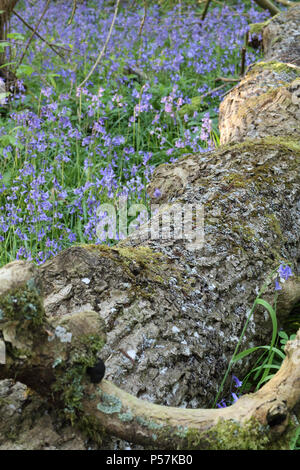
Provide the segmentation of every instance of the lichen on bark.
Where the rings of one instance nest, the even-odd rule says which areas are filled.
[[[299,106],[296,99],[299,70],[298,57],[289,49],[298,33],[280,42],[273,40],[287,31],[286,23],[299,24],[300,8],[296,8],[269,21],[263,32],[267,60],[250,68],[240,84],[227,95],[221,106],[220,124],[222,147],[204,154],[188,156],[171,165],[162,165],[155,172],[147,193],[153,203],[165,203],[164,212],[175,203],[182,211],[186,205],[204,208],[204,244],[192,249],[185,238],[150,238],[147,223],[116,247],[82,246],[71,247],[43,265],[35,273],[33,277],[44,293],[43,316],[34,316],[15,295],[19,309],[12,311],[0,282],[0,300],[5,311],[19,323],[35,322],[43,334],[34,343],[35,350],[43,353],[32,357],[27,354],[28,368],[23,368],[24,357],[17,358],[16,364],[22,379],[48,397],[50,388],[58,405],[60,396],[70,418],[92,428],[92,435],[101,438],[104,428],[118,436],[163,447],[174,441],[178,447],[187,442],[190,448],[246,448],[282,446],[289,433],[290,414],[299,395],[297,339],[287,345],[284,366],[270,385],[266,384],[262,391],[241,398],[234,406],[224,410],[195,409],[211,406],[259,289],[278,264],[290,262],[295,276],[278,295],[278,318],[280,325],[299,298],[299,240],[300,228],[299,207],[300,187]],[[272,323],[261,307],[252,315],[241,348],[258,346],[270,343]],[[106,379],[98,388],[88,382],[84,371],[100,353],[106,364]],[[20,289],[32,277],[31,266],[22,264],[21,284],[16,277],[15,289]],[[235,365],[234,372],[240,376],[252,366],[254,358],[248,356]],[[5,333],[5,341],[23,352],[15,332]],[[274,279],[270,279],[263,297],[271,303],[274,293]],[[5,267],[0,273],[0,280],[12,284],[10,267]],[[0,376],[5,378],[8,368],[0,366]],[[56,330],[66,339],[74,338],[69,343],[62,342]],[[276,396],[279,389],[285,394],[281,400]],[[161,197],[154,198],[155,189],[160,189]],[[153,215],[152,222],[157,222],[161,214]],[[250,416],[255,416],[256,422],[247,422]],[[125,389],[118,390],[111,381]],[[44,367],[34,369],[42,361]],[[231,387],[227,382],[223,393]],[[174,407],[158,407],[157,403]]]

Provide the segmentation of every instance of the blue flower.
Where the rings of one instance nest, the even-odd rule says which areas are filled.
[[[238,388],[242,386],[242,381],[241,381],[234,375],[233,374],[232,379],[235,383],[235,387]]]
[[[288,265],[285,265],[281,264],[278,270],[279,275],[281,279],[287,281],[289,277],[293,275],[293,273],[291,269]]]
[[[233,403],[235,403],[238,399],[239,397],[234,393],[231,394],[233,398]]]
[[[217,403],[217,407],[219,408],[223,408],[227,406],[225,400],[223,399],[222,398],[221,402]]]
[[[290,266],[282,264],[281,264],[279,268],[278,267],[278,272],[280,279],[280,280],[283,284],[289,277],[293,276],[293,273],[290,267]],[[281,290],[282,288],[279,283],[278,276],[275,281],[275,290]]]

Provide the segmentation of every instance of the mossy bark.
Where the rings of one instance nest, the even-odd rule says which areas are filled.
[[[147,191],[152,203],[165,204],[150,222],[115,247],[86,245],[69,248],[36,270],[29,263],[8,265],[0,271],[0,338],[7,346],[8,360],[0,369],[0,378],[16,377],[45,396],[58,407],[62,405],[72,423],[77,421],[101,440],[104,432],[157,448],[183,447],[198,448],[226,448],[287,447],[286,440],[290,432],[293,409],[299,401],[298,338],[287,349],[287,361],[273,380],[257,393],[243,397],[233,406],[223,410],[200,409],[212,404],[258,291],[270,273],[281,263],[289,262],[295,275],[278,295],[278,321],[283,321],[299,298],[300,219],[299,214],[300,182],[299,110],[297,88],[300,67],[295,59],[290,66],[282,46],[278,56],[251,68],[239,86],[228,95],[221,107],[221,138],[224,145],[215,151],[186,157],[175,164],[159,166]],[[202,214],[204,243],[194,244],[187,238],[175,238],[165,232],[151,238],[150,224],[156,224],[174,203],[179,211],[192,206],[196,208],[194,218]],[[240,348],[270,344],[272,324],[264,309],[258,307],[250,321]],[[100,353],[106,364],[106,380],[98,387],[90,383],[85,372]],[[286,32],[288,22],[300,24],[300,8],[296,7],[270,21],[266,28],[281,27]],[[234,373],[241,377],[253,364],[253,358],[248,356],[235,365]],[[275,276],[266,285],[264,299],[273,302]],[[238,432],[240,440],[229,439]],[[155,198],[158,188],[161,195]],[[224,393],[230,388],[226,383]]]

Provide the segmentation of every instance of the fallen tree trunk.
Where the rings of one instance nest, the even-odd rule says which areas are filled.
[[[14,378],[31,387],[57,406],[64,407],[70,419],[100,438],[103,432],[134,442],[159,448],[287,448],[289,436],[293,429],[292,413],[300,400],[299,334],[286,348],[287,357],[277,375],[259,391],[242,397],[233,406],[223,409],[184,409],[211,406],[259,289],[279,263],[291,263],[294,275],[279,293],[278,311],[279,321],[286,317],[300,297],[299,277],[299,201],[300,187],[299,166],[300,154],[299,137],[300,107],[298,99],[299,68],[296,57],[290,65],[288,58],[293,34],[289,33],[286,50],[280,49],[280,60],[271,60],[251,67],[243,80],[225,99],[220,108],[220,129],[223,146],[212,152],[187,157],[173,165],[163,165],[157,169],[149,189],[151,199],[160,205],[159,212],[146,224],[116,247],[88,245],[70,248],[37,269],[27,263],[15,262],[0,270],[0,331],[6,347],[7,362],[0,367],[0,378]],[[198,221],[199,237],[174,237],[174,224],[163,224],[156,240],[151,234],[151,227],[159,225],[159,218],[168,215],[169,206],[178,214],[194,206],[191,220]],[[263,309],[259,307],[251,318],[242,343],[243,348],[270,343],[272,324]],[[292,30],[297,40],[300,21],[300,7],[296,6],[271,21],[264,31],[266,56],[274,43],[270,38],[276,23],[276,36]],[[97,360],[99,351],[107,366],[106,380],[99,385],[91,384],[86,372]],[[251,366],[253,359],[249,356],[235,365],[234,374],[241,376]],[[274,294],[274,277],[265,288],[264,299],[271,301]],[[299,26],[289,30],[288,22]]]

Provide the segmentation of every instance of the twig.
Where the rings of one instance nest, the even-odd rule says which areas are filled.
[[[127,64],[124,68],[124,72],[125,74],[136,75],[140,82],[141,81],[145,81],[149,80],[149,78],[145,72],[138,67],[134,65],[131,65]]]
[[[43,18],[48,8],[50,1],[51,0],[47,0],[47,1],[41,16],[38,21],[24,49],[18,64],[16,68],[18,68],[21,64],[28,48]]]
[[[67,24],[70,25],[72,23],[75,13],[77,5],[77,0],[73,0],[73,6],[70,19],[69,20]]]
[[[129,11],[132,11],[133,9],[136,5],[134,4],[136,4],[136,0],[132,0],[132,4],[131,5],[127,7]]]
[[[281,4],[285,6],[292,6],[297,5],[297,2],[295,2],[287,0],[276,0],[276,2]]]
[[[214,80],[216,81],[223,81],[228,83],[232,82],[236,82],[240,81],[240,78],[231,78],[223,77],[219,77]]]
[[[145,22],[147,14],[147,0],[144,0],[144,14],[141,22],[139,31],[138,36],[140,37],[142,33],[142,32]]]
[[[233,90],[240,85],[239,84],[239,83],[233,86],[233,87],[228,90],[223,94],[220,96],[221,99],[225,97],[227,95]]]
[[[119,351],[127,358],[133,363],[131,364],[135,364],[135,362],[133,358],[123,349],[120,348]]]
[[[245,73],[246,56],[246,49],[244,46],[241,51],[241,61],[240,76],[242,77]]]
[[[95,63],[90,71],[86,77],[81,83],[78,88],[80,88],[86,83],[93,73],[100,62],[100,61],[102,57],[105,52],[106,48],[111,36],[113,28],[116,18],[120,1],[121,0],[117,0],[117,1],[113,18],[108,35],[107,36],[105,43],[100,53],[97,58]]]
[[[271,14],[273,16],[279,13],[280,13],[280,9],[279,9],[269,0],[254,0],[258,5],[264,9],[269,11]]]
[[[204,21],[208,11],[209,6],[211,2],[211,0],[207,0],[204,10],[202,15],[201,20]]]
[[[60,52],[56,50],[56,47],[60,47],[60,48],[70,52],[70,50],[61,46],[54,46],[54,45],[50,43],[36,31],[32,27],[32,26],[25,21],[17,12],[13,10],[13,14],[15,14],[20,21],[29,29],[34,32],[34,33],[38,38],[44,42],[58,55],[63,59],[65,59],[65,57]]]
[[[200,98],[204,98],[223,88],[227,86],[227,83],[225,83],[215,88],[200,96]]]

